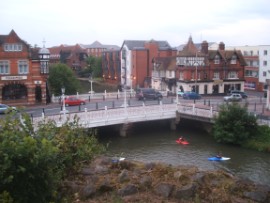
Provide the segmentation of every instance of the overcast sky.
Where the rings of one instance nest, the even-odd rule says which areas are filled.
[[[196,44],[205,40],[209,42],[224,42],[226,46],[235,45],[270,45],[270,0],[226,0],[222,1],[216,0],[169,0],[165,1],[155,0],[136,0],[132,1],[126,0],[44,0],[2,0],[0,6],[0,35],[8,35],[12,29],[24,40],[31,45],[43,46],[42,41],[45,39],[47,47],[57,46],[62,44],[75,45],[76,43],[83,44],[92,44],[95,40],[106,45],[116,45],[121,46],[124,40],[167,40],[171,46],[178,46],[187,42],[190,34]]]

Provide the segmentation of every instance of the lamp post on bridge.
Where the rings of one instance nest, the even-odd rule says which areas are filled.
[[[59,112],[65,115],[63,116],[66,116],[66,113],[69,111],[66,110],[65,99],[65,87],[63,87],[61,88],[62,96],[62,105],[63,103],[62,107],[62,111]]]
[[[90,92],[91,96],[93,92],[93,86],[92,85],[93,81],[92,74],[89,76],[90,88]]]

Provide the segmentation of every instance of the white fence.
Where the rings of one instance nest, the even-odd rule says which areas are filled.
[[[36,128],[39,122],[46,122],[49,120],[53,121],[59,126],[63,125],[68,119],[72,121],[75,117],[79,117],[79,124],[84,127],[87,128],[97,127],[125,123],[130,123],[137,122],[158,120],[167,119],[172,119],[177,117],[177,113],[181,113],[191,115],[198,117],[202,117],[211,119],[214,116],[212,108],[209,109],[196,107],[195,104],[187,105],[175,104],[164,104],[160,103],[159,105],[144,106],[131,107],[112,109],[108,109],[84,112],[65,114],[61,114],[52,116],[48,116],[38,117],[33,118],[33,123]]]

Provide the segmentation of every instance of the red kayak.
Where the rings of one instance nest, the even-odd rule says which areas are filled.
[[[181,141],[177,140],[175,141],[179,144],[188,145],[190,143],[186,141]]]

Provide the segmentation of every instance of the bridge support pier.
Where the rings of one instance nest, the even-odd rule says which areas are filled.
[[[126,137],[127,135],[127,133],[129,125],[128,123],[125,123],[121,125],[120,126],[119,132],[121,137]]]
[[[180,115],[177,111],[176,113],[176,118],[175,119],[171,119],[170,122],[170,129],[172,130],[176,130],[177,125],[180,121]]]

